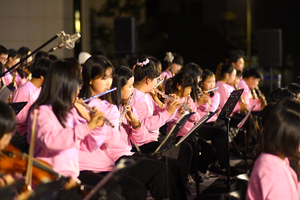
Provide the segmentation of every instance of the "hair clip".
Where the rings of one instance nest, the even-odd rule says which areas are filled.
[[[142,62],[138,62],[138,59],[136,65],[141,66],[139,67],[143,67],[143,66],[148,64],[149,63],[149,59],[147,58],[146,60]]]

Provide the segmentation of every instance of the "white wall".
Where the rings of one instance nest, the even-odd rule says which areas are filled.
[[[68,34],[73,34],[73,0],[0,0],[0,44],[5,46],[7,48],[14,48],[16,50],[22,46],[27,46],[33,51],[54,36],[60,31],[64,31]],[[73,50],[62,49],[52,53],[61,58],[73,56]],[[60,41],[58,38],[41,50],[47,51],[56,45]]]

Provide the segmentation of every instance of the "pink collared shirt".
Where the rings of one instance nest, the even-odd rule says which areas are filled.
[[[167,69],[161,73],[161,78],[165,79],[165,81],[168,79],[173,77],[171,72]]]
[[[188,104],[193,112],[195,112],[195,115],[194,113],[180,130],[177,135],[178,136],[183,136],[195,125],[193,124],[200,120],[200,115],[197,111],[197,108],[191,97],[182,97],[184,98],[178,99],[181,103],[185,103],[186,104],[188,98]],[[168,135],[170,131],[174,125],[178,120],[181,116],[178,115],[178,113],[177,111],[174,117],[174,118],[167,123],[167,133]]]
[[[213,112],[217,110],[219,106],[220,100],[220,94],[218,92],[214,92],[214,96],[212,97],[209,96],[208,99],[209,99],[211,103],[211,107],[208,103],[203,103],[201,106],[197,107],[197,112],[198,112],[200,116],[204,116],[208,111],[212,111]],[[207,122],[212,122],[216,121],[216,120],[218,116],[216,113],[215,115],[210,118]]]
[[[251,107],[253,100],[255,100],[253,109],[251,110],[254,111],[259,111],[261,110],[261,106],[258,99],[254,99],[253,97],[250,89],[246,83],[243,79],[241,79],[240,84],[237,86],[242,89],[243,88],[244,90],[242,95],[246,104],[249,110],[250,106]]]
[[[105,138],[106,127],[97,127],[91,131],[88,126],[85,120],[78,115],[76,109],[72,108],[71,112],[68,114],[64,129],[60,123],[52,110],[52,106],[48,105],[41,105],[38,109],[38,113],[36,123],[36,138],[34,152],[34,157],[49,163],[55,171],[67,177],[70,176],[76,180],[79,174],[79,164],[78,155],[80,143],[84,142],[86,145],[88,150],[92,152],[95,148],[103,143]],[[30,144],[33,120],[34,116],[34,112],[31,112],[28,119],[28,130],[27,139]]]
[[[266,153],[262,153],[255,162],[248,185],[246,199],[249,200],[265,200],[265,199],[299,200],[298,186],[297,182],[298,182],[297,176],[295,172],[289,165],[288,157],[283,160],[277,156],[270,154]]]
[[[145,144],[153,141],[157,141],[158,139],[159,132],[159,128],[164,125],[167,121],[171,119],[173,115],[171,117],[169,114],[166,108],[162,110],[159,106],[154,103],[152,98],[147,92],[146,94],[142,92],[137,89],[134,89],[134,93],[131,104],[135,109],[137,111],[137,115],[140,120],[141,124],[145,126],[148,131],[149,134],[148,139],[144,140],[146,141],[141,141],[140,144]]]
[[[10,73],[6,73],[4,77],[1,78],[3,82],[3,84],[8,85],[12,82],[13,78],[13,77]],[[8,69],[5,69],[5,73],[7,70]]]
[[[88,105],[91,107],[97,107],[97,109],[103,112],[105,117],[114,125],[114,128],[107,126],[106,133],[105,132],[106,137],[104,143],[98,146],[94,152],[90,152],[83,141],[80,146],[79,157],[79,165],[80,171],[86,170],[91,171],[95,173],[104,172],[113,170],[115,164],[113,156],[109,150],[111,145],[115,145],[118,142],[120,135],[118,128],[120,114],[118,110],[117,106],[109,104],[107,101],[101,100],[98,98],[91,100]]]
[[[226,102],[230,96],[231,92],[234,90],[233,87],[221,81],[217,81],[216,86],[217,87],[219,88],[215,91],[218,92],[220,95],[220,102],[219,106],[220,110],[223,108]],[[240,107],[239,102],[238,102],[235,107],[232,113],[232,114],[236,113],[240,111]]]
[[[14,93],[12,97],[12,102],[27,102],[27,103],[21,111],[16,115],[17,129],[19,135],[24,135],[27,131],[27,121],[26,123],[28,112],[31,106],[37,99],[38,98],[41,91],[41,88],[38,88],[29,81],[17,89]]]

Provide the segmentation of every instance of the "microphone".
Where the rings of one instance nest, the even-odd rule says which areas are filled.
[[[67,34],[66,35],[64,31],[62,31],[56,35],[59,35],[57,36],[61,38],[61,42],[58,43],[57,46],[53,47],[52,49],[48,51],[49,53],[54,51],[58,49],[62,49],[65,48],[70,49],[74,48],[75,44],[75,40],[76,41],[82,36],[78,33],[76,33],[72,35]]]

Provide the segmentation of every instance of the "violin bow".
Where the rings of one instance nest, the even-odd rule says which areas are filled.
[[[33,158],[33,154],[35,138],[35,132],[37,118],[38,110],[36,109],[34,109],[34,117],[32,127],[31,139],[30,144],[28,159],[27,164],[27,169],[25,179],[25,184],[27,185],[27,189],[29,190],[32,190],[32,186],[31,188],[32,182],[32,172]]]

